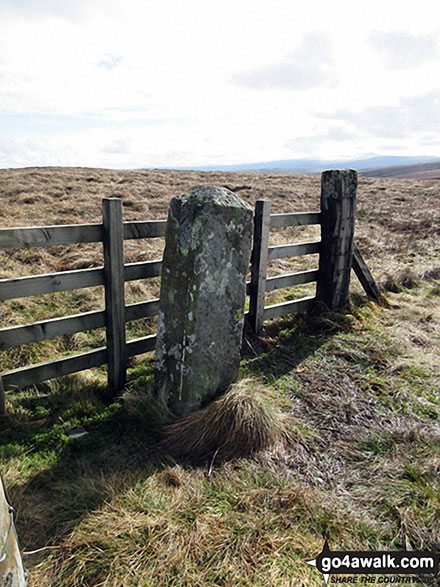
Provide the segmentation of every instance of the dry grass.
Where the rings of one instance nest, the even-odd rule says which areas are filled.
[[[287,437],[287,430],[280,416],[273,407],[274,397],[268,388],[256,379],[248,378],[230,386],[221,397],[204,408],[165,428],[165,446],[172,454],[184,456],[194,462],[199,462],[208,458],[219,461],[251,455],[263,449],[268,448]]]
[[[319,176],[293,176],[251,173],[184,172],[155,170],[149,171],[126,171],[74,168],[31,168],[0,171],[0,227],[101,222],[101,201],[103,197],[118,196],[122,198],[125,220],[166,219],[169,200],[174,196],[203,185],[222,185],[237,191],[241,198],[252,204],[258,199],[271,199],[273,213],[319,210]],[[372,179],[360,177],[359,181],[356,238],[361,250],[378,281],[393,289],[402,285],[394,281],[402,271],[423,274],[438,267],[438,238],[440,231],[440,190],[438,181]],[[102,246],[95,244],[6,251],[0,254],[0,278],[4,278],[98,266],[102,264]],[[8,301],[0,309],[0,326],[19,324],[80,312],[102,309],[104,304],[103,287]],[[55,354],[64,355],[78,351],[78,337],[83,351],[102,346],[103,330],[26,346],[22,352],[13,350],[3,353],[0,363],[2,369],[17,368],[26,364],[26,357],[33,357],[34,362],[48,360]],[[164,243],[162,238],[125,242],[125,262],[146,261],[161,258]],[[159,279],[134,281],[126,284],[126,301],[130,303],[157,297],[159,292]],[[269,276],[317,267],[317,255],[292,259],[279,259],[269,263]],[[319,238],[319,227],[275,230],[271,235],[271,245]],[[267,297],[268,305],[292,296],[314,295],[314,285],[310,284],[291,290],[281,290],[269,293]],[[129,338],[155,331],[155,319],[129,323]],[[360,291],[355,281],[354,290]]]
[[[106,370],[95,370],[10,394],[9,415],[0,424],[0,460],[17,514],[18,531],[25,551],[54,547],[25,557],[33,586],[276,585],[322,586],[322,577],[303,562],[319,554],[327,532],[333,549],[440,548],[440,374],[439,370],[440,342],[440,185],[438,181],[396,180],[360,178],[356,241],[379,283],[386,287],[384,304],[369,303],[353,279],[351,309],[346,316],[295,316],[267,324],[261,337],[246,336],[246,349],[240,375],[257,379],[271,392],[262,397],[239,389],[169,430],[190,451],[207,458],[205,465],[186,464],[166,454],[152,422],[157,415],[148,398],[152,374],[152,359],[133,361],[129,373],[130,383],[123,398],[111,403],[102,395]],[[319,177],[153,171],[54,169],[0,170],[1,227],[100,221],[101,197],[121,195],[126,220],[165,218],[170,197],[202,185],[226,185],[251,204],[258,199],[271,199],[274,213],[319,209]],[[100,247],[84,246],[8,252],[1,254],[1,278],[101,264]],[[2,303],[0,317],[3,326],[103,307],[101,288]],[[103,333],[99,331],[59,339],[2,354],[4,369],[101,345]],[[127,262],[159,258],[163,241],[153,240],[126,243]],[[157,296],[158,279],[127,284],[128,302]],[[317,238],[313,229],[274,231],[272,244]],[[314,258],[273,262],[269,274],[302,269]],[[155,327],[152,322],[131,323],[129,336],[139,336]],[[275,445],[246,457],[234,458],[236,445],[247,450],[262,448],[267,440]],[[82,425],[90,434],[73,442],[66,432]],[[273,292],[267,300],[286,299],[298,290]],[[285,425],[290,442],[276,442]],[[281,426],[277,416],[270,416],[271,410],[281,410]]]

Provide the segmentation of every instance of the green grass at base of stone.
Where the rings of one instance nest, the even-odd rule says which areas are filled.
[[[53,545],[57,548],[24,558],[35,585],[223,585],[233,583],[247,585],[281,585],[292,579],[311,585],[322,585],[322,576],[304,563],[319,554],[327,534],[332,549],[433,549],[440,539],[440,513],[438,477],[440,451],[431,410],[437,411],[436,371],[414,361],[406,342],[397,341],[389,322],[402,320],[398,308],[390,311],[359,296],[352,298],[349,314],[292,315],[265,325],[262,335],[250,341],[264,352],[247,352],[241,363],[240,377],[259,376],[273,392],[274,400],[289,420],[291,441],[253,457],[204,467],[179,463],[156,449],[160,431],[151,399],[154,359],[151,354],[130,360],[127,388],[122,398],[109,398],[105,391],[106,367],[11,394],[11,410],[0,433],[0,458],[17,514],[18,531],[25,551]],[[66,433],[74,426],[86,428],[88,435],[74,441]],[[415,304],[424,305],[424,287],[411,290]],[[392,304],[401,303],[407,293],[399,292]]]

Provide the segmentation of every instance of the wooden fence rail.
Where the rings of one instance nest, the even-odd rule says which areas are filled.
[[[370,299],[379,299],[380,293],[374,280],[353,239],[356,201],[357,175],[354,170],[326,171],[321,175],[321,212],[278,214],[270,214],[270,201],[261,200],[256,203],[254,222],[254,246],[251,262],[251,280],[247,287],[250,298],[249,321],[254,331],[260,333],[264,321],[296,312],[302,312],[308,309],[318,300],[322,301],[332,310],[342,309],[348,301],[348,288],[352,267]],[[271,229],[285,227],[315,225],[319,224],[321,229],[321,241],[269,246],[269,234]],[[267,278],[267,264],[269,260],[311,254],[319,254],[319,268],[275,277]],[[265,307],[265,293],[280,288],[299,285],[316,281],[316,295]]]
[[[107,363],[109,386],[112,390],[120,389],[125,383],[127,357],[154,350],[155,335],[147,336],[125,342],[126,322],[158,315],[159,299],[125,305],[123,294],[124,282],[160,276],[162,260],[124,264],[122,253],[122,240],[161,237],[165,235],[166,221],[122,222],[122,200],[114,198],[103,199],[103,224],[93,224],[0,229],[0,249],[56,246],[81,243],[102,242],[104,247],[104,267],[60,272],[51,274],[5,279],[0,279],[0,301],[95,286],[104,286],[106,294],[106,310],[87,312],[70,316],[45,320],[19,326],[0,328],[0,351],[12,347],[102,327],[106,327],[107,345],[92,351],[5,372],[1,374],[4,389],[21,387],[93,367],[97,367]]]
[[[322,215],[318,212],[304,213],[270,214],[271,205],[269,200],[261,200],[256,202],[254,237],[254,246],[252,254],[251,275],[251,280],[248,286],[248,291],[250,295],[250,305],[248,319],[253,330],[257,333],[261,331],[264,321],[289,314],[293,312],[303,312],[312,305],[315,297],[311,296],[265,307],[265,296],[266,292],[291,286],[310,283],[318,280],[319,270],[310,270],[267,278],[267,263],[271,260],[282,258],[307,255],[320,253],[320,241],[269,246],[269,231],[274,228],[303,226],[320,224]]]
[[[84,224],[82,225],[67,225],[2,229],[0,231],[0,249],[16,249],[53,246],[97,242],[103,242],[104,234],[103,224]],[[157,221],[129,222],[123,222],[123,228],[124,240],[132,239],[161,237],[165,235],[167,220]]]
[[[113,390],[121,389],[125,383],[127,359],[132,356],[154,350],[156,338],[155,334],[127,341],[125,337],[127,322],[157,315],[159,310],[159,300],[155,299],[126,305],[124,299],[124,282],[160,276],[162,260],[123,264],[123,240],[132,239],[164,237],[166,229],[166,221],[122,222],[122,200],[115,198],[103,199],[103,224],[94,224],[0,229],[0,249],[42,247],[81,243],[102,242],[104,249],[104,267],[0,280],[0,301],[95,286],[104,286],[106,306],[104,310],[87,312],[65,317],[49,319],[19,326],[0,328],[0,350],[70,334],[105,327],[107,339],[106,346],[87,352],[0,373],[0,414],[3,406],[2,390],[25,386],[108,363],[108,386]],[[270,229],[323,224],[323,212],[271,214],[269,200],[256,201],[255,214],[254,244],[251,262],[251,281],[246,285],[250,303],[247,318],[255,332],[260,332],[264,321],[296,312],[302,312],[313,306],[316,296],[310,296],[265,307],[265,293],[278,289],[317,282],[317,290],[321,279],[322,267],[267,278],[267,265],[270,260],[288,257],[318,254],[321,261],[321,241],[268,246]],[[353,243],[353,268],[369,296],[378,299],[379,291],[356,245]]]

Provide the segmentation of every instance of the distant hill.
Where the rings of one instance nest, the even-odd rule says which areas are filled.
[[[359,174],[365,177],[386,178],[398,178],[421,179],[440,179],[440,162],[436,161],[436,162],[394,166],[371,169],[363,170]]]
[[[211,171],[230,172],[250,171],[281,174],[316,174],[327,169],[345,169],[368,170],[369,173],[384,168],[392,168],[404,166],[411,166],[421,164],[431,163],[436,165],[440,165],[440,158],[433,157],[401,156],[374,156],[366,159],[345,160],[341,161],[329,160],[304,159],[284,160],[242,164],[236,165],[223,165],[177,168],[181,170]],[[376,176],[379,177],[388,177],[386,176]]]

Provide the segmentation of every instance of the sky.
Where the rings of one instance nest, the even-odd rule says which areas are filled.
[[[331,159],[354,159],[376,154],[440,156],[440,6],[437,0],[331,0],[0,0],[0,167],[53,166],[83,166],[121,169],[235,164],[298,158]]]

